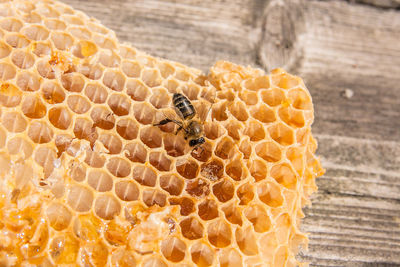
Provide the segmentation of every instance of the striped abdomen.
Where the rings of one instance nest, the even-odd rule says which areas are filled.
[[[179,93],[175,93],[173,96],[173,101],[174,107],[180,112],[177,112],[179,116],[186,120],[194,117],[196,113],[195,109],[189,100],[183,95]]]

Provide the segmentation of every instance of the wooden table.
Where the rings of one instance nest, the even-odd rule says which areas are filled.
[[[121,40],[131,43],[138,48],[154,55],[181,62],[206,71],[218,58],[268,69],[280,66],[304,79],[313,97],[316,115],[313,131],[319,142],[318,152],[327,171],[318,181],[319,191],[313,196],[312,207],[307,207],[302,229],[310,233],[310,249],[299,257],[317,266],[400,266],[400,0],[321,1],[309,0],[216,0],[184,0],[180,1],[156,0],[64,0],[73,6],[100,20],[107,26],[115,31]]]

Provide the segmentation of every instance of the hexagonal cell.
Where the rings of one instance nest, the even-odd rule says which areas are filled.
[[[223,176],[224,172],[224,166],[223,162],[217,159],[212,159],[207,163],[203,163],[201,166],[201,175],[208,179],[208,180],[213,181],[219,180]]]
[[[134,253],[125,248],[121,248],[114,251],[113,252],[111,256],[111,265],[114,266],[121,266],[126,267],[131,266],[135,267],[137,266],[137,262],[135,258]],[[116,243],[117,242],[110,242],[108,243],[120,245],[124,245],[126,243],[124,242],[125,241]],[[168,267],[165,265],[144,265],[144,263],[143,262],[141,266],[149,266],[147,267],[155,266],[159,266]],[[114,231],[118,233],[121,231]]]
[[[192,199],[187,197],[183,197],[179,198],[169,198],[169,201],[170,205],[179,205],[180,207],[180,214],[183,216],[187,216],[194,212],[195,210],[194,203]]]
[[[142,185],[154,187],[156,185],[157,177],[157,173],[150,167],[138,165],[134,167],[133,168],[132,178]]]
[[[267,106],[263,104],[260,104],[260,105],[252,107],[250,110],[250,113],[252,117],[264,123],[270,123],[275,121],[276,119],[276,117],[274,111]]]
[[[45,26],[49,29],[52,30],[65,30],[66,26],[65,22],[61,21],[63,20],[55,19],[48,19],[44,21]]]
[[[275,106],[279,105],[285,100],[285,96],[282,90],[277,88],[272,88],[270,89],[261,91],[261,95],[263,102],[270,106]]]
[[[209,122],[205,124],[204,129],[205,134],[208,139],[214,140],[218,138],[224,134],[224,130],[220,125],[219,123],[215,122]]]
[[[301,84],[301,79],[298,77],[291,75],[287,73],[281,73],[283,74],[273,75],[271,76],[271,80],[273,85],[277,86],[283,89],[289,89],[297,86]]]
[[[196,178],[199,172],[199,168],[198,164],[194,161],[189,159],[179,159],[176,163],[176,169],[180,175],[184,177],[184,178],[191,179]]]
[[[126,91],[129,96],[134,100],[137,101],[144,101],[149,94],[150,93],[148,88],[143,82],[138,79],[128,79],[127,83],[126,84]]]
[[[78,95],[69,95],[67,100],[67,104],[70,109],[74,112],[78,114],[83,114],[87,112],[91,107],[91,105],[89,101],[85,97]]]
[[[127,76],[132,78],[136,78],[140,77],[142,66],[136,61],[124,60],[121,65],[122,70]]]
[[[273,259],[273,257],[275,253],[275,251],[279,244],[277,241],[276,237],[274,232],[269,232],[271,233],[263,234],[260,239],[259,237],[259,241],[260,253],[267,259]]]
[[[281,193],[281,189],[276,185],[275,184],[270,182],[260,184],[257,188],[257,194],[260,200],[269,206],[274,208],[279,207],[283,204],[283,198]]]
[[[148,124],[152,124],[154,121],[156,114],[156,110],[148,104],[146,103],[137,103],[133,105],[132,109],[134,113],[134,115],[137,121],[141,123],[146,125]]]
[[[247,205],[253,200],[254,196],[254,189],[252,185],[248,183],[246,183],[242,185],[237,189],[237,195],[240,200],[239,205]]]
[[[177,157],[181,156],[185,154],[185,150],[187,143],[187,141],[180,135],[167,135],[163,138],[164,148],[169,156]]]
[[[131,102],[129,98],[123,94],[113,94],[111,95],[110,95],[107,102],[112,111],[117,115],[120,116],[128,115],[130,110]]]
[[[91,263],[95,266],[106,266],[108,260],[109,254],[108,256],[109,251],[107,246],[102,241],[98,240],[97,242],[88,242],[81,245],[81,258],[86,260]]]
[[[193,197],[203,198],[208,195],[209,195],[210,191],[210,187],[209,183],[206,180],[199,178],[192,180],[186,182],[186,192]]]
[[[239,92],[239,98],[243,100],[246,104],[247,105],[254,105],[258,103],[258,97],[256,92],[245,90],[243,90]]]
[[[113,179],[110,175],[105,172],[101,170],[91,170],[88,175],[87,181],[88,185],[92,187],[94,189],[100,192],[104,192],[109,191],[112,189],[113,185]]]
[[[217,103],[213,105],[212,110],[212,120],[216,119],[218,121],[224,121],[228,119],[228,114],[226,113],[228,104],[229,103],[225,101],[223,102]]]
[[[26,130],[27,124],[26,120],[25,119],[20,113],[16,112],[7,112],[9,113],[4,113],[2,117],[2,123],[5,128],[10,132],[22,132]]]
[[[301,148],[291,147],[293,148],[289,148],[286,154],[288,159],[291,161],[292,165],[296,171],[299,175],[303,175],[304,165],[304,150]]]
[[[16,74],[16,70],[14,66],[10,64],[6,63],[0,63],[0,79],[3,81],[9,80],[14,78]]]
[[[89,150],[87,150],[86,153],[85,163],[94,168],[101,168],[104,166],[105,162],[105,157],[100,155],[100,153]]]
[[[93,212],[90,212],[90,213],[82,215],[77,214],[77,215],[73,221],[72,228],[69,232],[74,234],[81,241],[85,240],[86,242],[89,241],[97,241],[100,237],[99,229],[102,227],[102,221],[95,216]]]
[[[175,68],[170,64],[166,62],[159,62],[158,64],[158,68],[162,77],[165,79],[169,77],[167,76],[173,75],[175,72]]]
[[[76,118],[74,127],[73,131],[76,138],[81,139],[85,139],[94,144],[95,140],[97,140],[98,136],[97,132],[91,121],[84,118]]]
[[[234,180],[236,181],[240,181],[242,179],[243,175],[243,171],[245,167],[243,165],[241,160],[233,160],[226,165],[226,169],[225,170],[228,175]]]
[[[122,119],[117,122],[117,128],[116,128],[119,135],[126,140],[131,140],[136,138],[138,133],[139,125],[139,124],[135,122],[135,121],[128,118],[124,118],[126,119]]]
[[[222,159],[227,159],[233,155],[234,149],[233,149],[235,145],[231,138],[225,137],[223,139],[219,141],[214,152],[216,156],[220,157]]]
[[[50,65],[48,60],[41,60],[37,62],[36,67],[39,74],[44,78],[50,79],[54,79],[55,77],[55,73],[51,65]]]
[[[254,160],[250,163],[250,167],[249,170],[251,174],[254,178],[256,182],[260,181],[266,178],[268,171],[268,170],[267,166],[265,162],[260,160]]]
[[[20,90],[15,86],[13,84],[3,83],[0,87],[0,103],[5,107],[14,107],[18,105],[21,101],[23,92]]]
[[[0,41],[0,59],[8,56],[11,52],[11,47],[7,44],[2,41]]]
[[[62,153],[64,152],[71,146],[73,138],[71,135],[67,134],[60,134],[55,137],[55,144],[58,151],[57,152],[57,156],[58,158],[61,157]]]
[[[247,120],[249,116],[247,112],[247,109],[244,103],[240,101],[235,101],[231,104],[230,104],[228,108],[231,113],[234,117],[240,121],[245,121]]]
[[[108,38],[102,35],[96,34],[94,34],[92,39],[93,39],[96,44],[102,48],[111,50],[111,51],[115,50],[117,46],[114,40]]]
[[[243,221],[242,220],[241,214],[241,210],[238,209],[235,204],[231,203],[230,203],[226,206],[222,207],[222,211],[224,212],[226,218],[230,223],[235,224],[242,226]]]
[[[299,88],[295,88],[297,89],[290,90],[288,96],[288,97],[291,101],[293,107],[297,109],[306,110],[311,110],[312,108],[312,103],[311,99],[309,95],[305,90]]]
[[[268,231],[271,227],[271,222],[269,216],[264,208],[260,205],[254,205],[247,207],[244,211],[244,213],[246,217],[253,225],[255,231],[259,233],[262,233]]]
[[[130,46],[122,44],[121,43],[119,48],[120,56],[125,59],[132,59],[132,60],[136,59],[137,54],[136,49]]]
[[[114,157],[109,159],[107,164],[106,166],[109,172],[116,177],[123,178],[121,177],[125,177],[129,175],[131,171],[131,164],[126,160],[122,158],[116,157]]]
[[[43,98],[47,103],[52,104],[59,103],[63,102],[65,98],[65,94],[62,88],[56,83],[52,81],[48,81],[44,83],[43,84],[41,88]]]
[[[215,92],[217,93],[217,97],[220,99],[225,99],[231,102],[234,101],[235,97],[235,95],[234,91],[230,88],[226,88],[222,91]]]
[[[182,241],[176,237],[169,237],[161,242],[161,251],[165,258],[170,261],[173,262],[178,262],[182,261],[185,257],[186,249],[186,244]]]
[[[140,138],[143,143],[150,148],[152,148],[161,147],[162,143],[162,139],[160,131],[157,127],[151,126],[149,127],[140,129]]]
[[[297,178],[295,173],[288,163],[284,163],[271,167],[271,176],[280,184],[289,189],[295,189],[296,187],[297,182]]]
[[[74,210],[78,212],[86,212],[90,210],[92,205],[93,199],[93,195],[92,191],[83,186],[79,185],[74,185],[70,187],[69,188],[68,192],[69,190],[67,201],[70,207]]]
[[[278,113],[281,119],[287,124],[291,127],[300,128],[304,126],[305,125],[305,121],[304,116],[302,111],[293,109],[289,107],[284,107],[280,108]]]
[[[233,198],[235,189],[234,185],[230,180],[226,179],[222,179],[221,181],[213,185],[213,193],[217,198],[220,202],[226,202]]]
[[[162,152],[150,152],[149,157],[149,161],[151,165],[152,165],[160,171],[169,171],[171,168],[171,160]]]
[[[81,40],[76,44],[72,46],[71,50],[73,55],[79,58],[86,59],[84,58],[89,58],[96,54],[98,50],[97,46],[92,42],[91,41]],[[83,74],[86,76],[87,71],[84,66],[83,70]],[[97,65],[91,65],[92,67],[97,66],[94,68],[99,68],[99,66]],[[98,75],[96,79],[100,78],[98,77]],[[96,75],[93,76],[96,77]]]
[[[157,190],[153,189],[149,189],[147,190],[143,190],[142,198],[144,203],[149,207],[156,205],[161,206],[159,207],[164,207],[166,203],[166,195],[163,193]]]
[[[101,65],[97,64],[89,64],[86,63],[79,65],[77,71],[82,74],[86,77],[92,80],[97,80],[101,78],[103,74],[103,68]]]
[[[181,191],[182,192],[184,184],[184,181],[180,178],[172,174],[168,174],[160,177],[160,184],[161,188],[168,192],[171,195],[180,195]]]
[[[238,243],[239,248],[245,255],[252,256],[258,254],[258,250],[257,241],[255,237],[254,233],[250,226],[245,229],[239,228],[237,228],[235,233],[236,239],[237,245]]]
[[[278,123],[268,128],[269,133],[272,139],[273,139],[280,144],[284,146],[286,146],[290,145],[294,143],[294,131],[290,128],[282,123]]]
[[[199,217],[203,220],[211,220],[217,218],[219,214],[218,209],[218,203],[214,200],[210,199],[206,199],[208,200],[205,200],[198,205],[198,213]]]
[[[269,162],[276,162],[280,160],[282,156],[281,148],[274,142],[264,142],[256,145],[255,150],[256,154],[260,157]]]
[[[147,158],[147,151],[145,147],[139,142],[134,142],[136,143],[131,143],[127,144],[124,148],[125,153],[125,157],[127,157],[130,161],[135,162],[145,163]]]
[[[242,123],[238,122],[234,120],[232,120],[228,122],[229,123],[225,125],[225,129],[228,131],[228,135],[234,139],[235,140],[240,140],[242,135],[243,128],[244,128]]]
[[[29,45],[30,44],[30,40],[25,37],[25,36],[18,33],[11,33],[13,34],[8,34],[5,36],[5,40],[7,44],[14,48],[23,48]]]
[[[72,213],[63,204],[55,202],[53,202],[46,208],[46,213],[50,226],[54,229],[58,231],[60,231],[66,229],[69,225],[72,217]]]
[[[214,257],[215,251],[207,245],[203,243],[200,242],[193,244],[190,250],[191,254],[192,260],[197,266],[212,266],[214,261]]]
[[[78,182],[81,182],[85,180],[86,176],[86,168],[84,164],[82,163],[75,163],[74,161],[70,167],[69,174],[71,177],[73,179]]]
[[[47,143],[51,141],[53,137],[53,132],[51,128],[44,122],[34,122],[30,124],[28,131],[28,136],[30,137],[33,142],[41,144],[42,143]]]
[[[32,54],[19,50],[14,50],[11,56],[11,59],[14,65],[21,69],[26,69],[30,68],[34,65],[35,61],[35,60]]]
[[[4,18],[0,20],[0,27],[5,30],[11,32],[19,32],[23,25],[23,22],[18,19],[8,17],[10,18]]]
[[[120,181],[115,184],[115,193],[121,200],[126,201],[131,201],[138,200],[139,198],[140,190],[139,192],[139,187],[132,181]]]
[[[108,92],[106,88],[98,84],[87,84],[85,88],[85,94],[92,102],[97,103],[104,103],[106,100],[108,96]]]
[[[105,220],[111,220],[120,213],[121,209],[121,206],[119,202],[114,196],[110,195],[101,195],[96,198],[94,206],[94,210],[96,214],[96,215]]]
[[[220,267],[243,267],[241,255],[233,248],[227,248],[229,249],[224,249],[220,251],[219,257]]]
[[[207,162],[210,158],[212,155],[212,147],[210,143],[206,143],[202,145],[200,147],[191,151],[191,156],[195,159],[202,162]]]
[[[79,39],[82,39],[87,40],[91,39],[92,34],[89,30],[84,27],[77,26],[75,27],[68,27],[68,32],[72,34],[75,37]]]
[[[51,40],[55,47],[60,50],[67,50],[71,48],[74,42],[74,40],[72,36],[71,35],[64,32],[52,32],[51,35]]]
[[[121,59],[118,55],[113,52],[112,52],[109,50],[104,50],[100,52],[99,61],[104,67],[114,68],[115,67],[119,67],[121,60]]]
[[[248,124],[245,128],[244,134],[248,135],[250,138],[250,140],[254,142],[262,140],[265,138],[265,132],[264,128],[262,124],[256,121],[252,120],[253,121],[248,122]]]
[[[246,79],[243,85],[245,88],[253,91],[257,91],[261,89],[266,89],[270,87],[270,83],[269,76],[265,75],[266,76],[261,76],[254,78]]]
[[[65,232],[59,235],[54,237],[50,243],[49,241],[49,254],[55,264],[74,264],[77,259],[79,251],[79,241],[71,234],[73,233]]]
[[[21,109],[25,116],[32,119],[36,119],[44,117],[46,114],[46,106],[41,102],[40,98],[37,97],[32,95],[27,95],[24,99],[21,106]]]
[[[163,84],[165,88],[167,88],[168,91],[173,94],[173,93],[177,93],[178,89],[177,89],[180,85],[180,83],[176,80],[174,78],[170,77],[168,80],[164,80]]]
[[[36,150],[34,157],[35,161],[39,166],[43,167],[43,173],[45,178],[49,177],[52,172],[53,171],[55,166],[54,162],[56,158],[56,152],[53,150],[46,147],[41,147]]]
[[[115,127],[115,118],[110,110],[104,107],[100,106],[93,108],[90,114],[94,124],[94,126],[98,127],[102,129],[109,130]]]
[[[169,107],[171,102],[171,98],[165,89],[155,89],[152,91],[152,95],[150,98],[150,102],[154,107],[158,109],[163,108]]]
[[[49,35],[49,31],[44,27],[39,25],[31,25],[22,29],[21,32],[23,34],[27,37],[32,40],[38,41],[45,40],[47,39]]]
[[[198,239],[203,237],[204,228],[200,221],[194,217],[190,217],[181,221],[180,224],[182,235],[186,238],[190,240],[193,240]]]
[[[32,155],[33,149],[31,142],[21,137],[16,137],[12,138],[7,141],[7,145],[8,153],[11,155],[19,154],[20,152],[23,156],[23,160],[28,158]],[[4,141],[5,143],[5,139],[4,137]]]
[[[122,148],[122,142],[119,137],[116,136],[116,135],[105,133],[104,133],[100,135],[98,140],[102,143],[109,152],[109,154],[118,154],[121,152]]]
[[[244,139],[241,143],[239,147],[240,152],[243,154],[244,159],[249,159],[252,153],[252,146],[249,140],[248,139]]]
[[[55,107],[51,109],[50,109],[48,114],[49,120],[55,127],[63,130],[69,129],[68,128],[71,123],[71,119],[72,121],[71,115],[65,107]]]
[[[115,71],[109,70],[105,72],[103,78],[103,84],[109,88],[115,91],[122,91],[124,87],[125,83],[125,78],[122,73]]]
[[[230,226],[225,222],[222,220],[218,219],[218,220],[212,222],[207,226],[208,239],[212,245],[218,248],[222,248],[230,245],[232,240],[232,234]]]

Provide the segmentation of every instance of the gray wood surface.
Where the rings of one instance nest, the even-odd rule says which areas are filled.
[[[318,152],[327,171],[317,182],[320,191],[313,196],[312,207],[307,208],[302,229],[311,233],[309,251],[301,253],[300,258],[309,261],[312,266],[400,266],[400,17],[400,0],[352,0],[348,1],[254,0],[184,0],[180,1],[156,0],[64,0],[69,4],[102,21],[105,25],[114,30],[121,40],[131,43],[138,48],[154,55],[178,61],[206,71],[218,58],[268,69],[281,66],[303,78],[313,97],[316,113],[316,118],[313,129],[319,142]]]

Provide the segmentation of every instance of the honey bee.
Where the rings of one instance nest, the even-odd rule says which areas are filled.
[[[189,146],[195,149],[205,143],[204,135],[204,131],[202,123],[198,120],[194,118],[196,114],[196,110],[188,98],[182,94],[178,93],[174,93],[173,98],[173,103],[176,114],[181,118],[181,121],[173,119],[167,118],[163,119],[158,123],[154,124],[154,126],[164,125],[171,122],[175,123],[179,126],[175,134],[177,134],[182,130],[184,130],[184,136],[185,140],[189,140]]]

